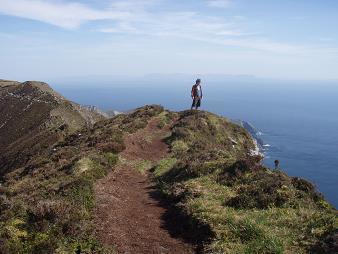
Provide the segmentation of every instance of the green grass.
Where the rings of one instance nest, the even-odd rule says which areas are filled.
[[[182,112],[179,121],[174,125],[172,136],[168,138],[172,153],[172,158],[162,161],[155,167],[154,172],[163,193],[179,201],[178,205],[184,213],[188,215],[192,221],[197,221],[209,227],[213,234],[213,239],[204,246],[206,253],[261,253],[307,253],[320,240],[322,236],[336,229],[338,222],[336,210],[324,200],[310,182],[297,178],[292,178],[279,171],[272,171],[258,164],[259,158],[249,156],[252,142],[246,131],[224,119],[204,112]],[[228,137],[235,139],[238,143],[234,148]]]
[[[18,254],[33,253],[74,253],[79,248],[88,253],[106,253],[94,239],[92,235],[92,213],[95,203],[93,187],[96,180],[101,178],[111,171],[118,161],[118,154],[100,151],[102,142],[110,142],[116,151],[123,149],[123,143],[121,131],[113,127],[110,131],[110,126],[102,125],[93,132],[83,131],[82,135],[74,135],[57,145],[54,153],[50,155],[47,151],[29,163],[30,167],[35,170],[33,174],[23,168],[19,168],[7,175],[0,198],[0,253]]]
[[[74,163],[70,170],[71,174],[62,176],[62,172],[53,172],[60,174],[60,176],[48,177],[41,181],[30,176],[22,179],[11,186],[12,193],[18,193],[8,201],[12,204],[6,211],[1,210],[0,239],[5,242],[0,248],[0,252],[5,253],[74,253],[78,247],[83,251],[91,250],[91,252],[100,253],[105,253],[104,249],[91,236],[91,226],[90,221],[92,217],[91,213],[95,204],[95,200],[93,190],[93,185],[96,180],[105,176],[110,168],[105,167],[108,165],[110,167],[117,162],[115,155],[99,154],[93,153],[81,158]],[[30,196],[24,197],[21,191],[27,188],[31,184],[37,184]],[[56,194],[50,193],[43,194],[53,189],[58,190]],[[53,252],[58,249],[60,252]],[[5,203],[0,201],[1,205]]]
[[[177,159],[175,158],[167,158],[162,160],[154,167],[153,172],[153,174],[157,177],[161,176],[165,173],[172,169],[176,163],[177,161]]]
[[[93,189],[96,180],[105,176],[117,163],[121,164],[126,163],[142,173],[151,169],[163,193],[176,202],[176,206],[191,220],[191,224],[199,223],[208,227],[212,239],[202,243],[206,253],[260,253],[308,253],[326,235],[338,228],[337,211],[317,193],[312,184],[304,180],[290,177],[283,172],[270,170],[258,164],[260,158],[248,156],[254,145],[248,133],[242,128],[221,117],[202,111],[186,111],[176,114],[165,112],[160,106],[148,106],[138,109],[130,115],[122,115],[96,124],[93,130],[83,130],[80,134],[71,135],[64,141],[55,146],[56,151],[51,154],[47,151],[32,159],[25,167],[19,168],[6,175],[5,182],[0,191],[0,253],[19,254],[38,253],[73,253],[80,249],[84,253],[110,253],[114,251],[104,249],[93,236],[92,212],[95,204]],[[163,127],[174,124],[171,135],[166,140],[171,149],[171,156],[160,161],[155,166],[151,161],[143,160],[126,161],[117,154],[125,148],[122,135],[134,132],[146,126],[149,120],[154,117],[160,118],[159,124]],[[237,144],[233,146],[231,139],[236,140]],[[321,248],[316,253],[324,253]]]
[[[139,172],[143,174],[147,171],[152,168],[152,164],[153,165],[151,161],[145,160],[137,160],[133,162],[133,165],[135,169],[139,171]]]
[[[105,153],[104,156],[107,161],[108,166],[111,167],[115,166],[118,162],[119,160],[119,156],[117,154],[111,153]]]
[[[274,207],[267,209],[243,209],[239,210],[234,208],[223,205],[225,199],[229,199],[237,194],[236,187],[227,187],[218,184],[208,176],[204,176],[184,182],[184,193],[189,193],[185,197],[185,208],[192,218],[207,224],[211,227],[216,236],[212,243],[208,248],[215,253],[283,253],[287,252],[296,253],[307,253],[307,249],[303,246],[314,244],[316,240],[328,229],[333,228],[337,218],[332,213],[328,213],[312,206],[299,208],[280,208]]]
[[[172,112],[164,111],[157,116],[158,122],[158,126],[161,130],[163,128],[172,122],[172,118],[175,116],[171,113]]]
[[[163,107],[155,105],[148,105],[150,106],[145,106],[141,108],[136,109],[135,111],[130,114],[125,114],[127,115],[122,114],[115,117],[110,120],[110,123],[115,126],[121,129],[123,132],[134,133],[138,130],[143,128],[147,126],[149,120],[153,117],[158,117],[161,113],[165,112],[164,111]]]
[[[96,180],[103,177],[119,163],[119,153],[125,149],[123,138],[125,134],[134,132],[146,126],[149,120],[163,112],[163,108],[159,106],[145,106],[128,115],[121,115],[114,118],[96,123],[92,129],[84,129],[76,133],[67,136],[63,141],[58,143],[50,149],[44,149],[41,144],[41,151],[27,162],[24,167],[16,168],[6,175],[4,184],[0,189],[0,253],[15,254],[75,253],[80,250],[84,253],[115,253],[110,249],[103,248],[93,235],[93,209],[95,205],[94,186]],[[142,172],[152,167],[151,162],[139,160],[135,162],[135,167]],[[166,114],[161,114],[164,120]]]
[[[184,141],[180,140],[178,140],[174,141],[171,145],[171,150],[174,154],[178,156],[179,155],[188,151],[189,147]]]

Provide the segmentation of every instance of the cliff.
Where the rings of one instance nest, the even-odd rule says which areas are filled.
[[[145,106],[132,112],[101,120],[90,126],[74,104],[51,92],[43,85],[44,89],[28,84],[2,82],[1,110],[4,116],[1,138],[2,151],[14,155],[2,160],[3,184],[0,188],[0,253],[126,253],[194,253],[335,253],[337,249],[337,212],[308,181],[295,177],[290,177],[283,172],[270,169],[261,164],[261,157],[255,154],[255,143],[247,130],[227,119],[205,111],[193,111],[171,112],[159,106]],[[24,150],[34,151],[34,155],[16,163],[16,156]],[[63,132],[46,143],[45,139],[54,133]],[[60,130],[59,123],[69,126]],[[144,215],[138,211],[148,211]],[[9,138],[3,138],[6,132]],[[186,248],[186,242],[192,245]]]
[[[75,103],[69,101],[56,92],[45,83],[32,81],[21,83],[13,81],[8,81],[0,80],[0,177],[5,173],[16,167],[24,164],[32,157],[56,142],[60,141],[66,136],[86,126],[92,126],[95,122],[104,118],[103,116],[96,112],[86,109]]]

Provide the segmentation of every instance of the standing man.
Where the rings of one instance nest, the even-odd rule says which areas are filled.
[[[191,95],[191,96],[193,100],[191,108],[191,111],[194,107],[197,110],[201,105],[201,101],[203,97],[202,89],[201,84],[201,80],[199,79],[197,79],[195,85],[192,86]]]

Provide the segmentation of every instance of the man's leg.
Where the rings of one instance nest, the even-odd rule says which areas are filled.
[[[198,109],[201,105],[201,100],[199,97],[196,102],[196,110],[198,110]]]
[[[196,107],[196,100],[194,97],[193,99],[191,107],[191,110],[195,109],[193,108]]]

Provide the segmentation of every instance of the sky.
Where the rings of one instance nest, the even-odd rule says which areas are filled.
[[[338,79],[338,0],[150,0],[0,0],[0,79],[25,80],[42,80],[60,78],[108,75],[139,76],[155,73],[169,74],[174,73],[242,75],[252,75],[263,78],[271,78],[293,80],[325,80]]]

